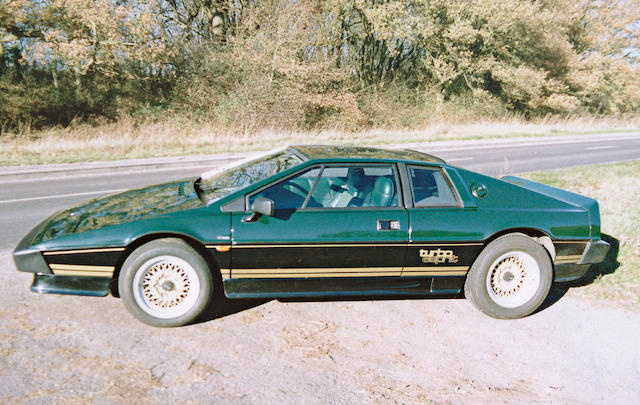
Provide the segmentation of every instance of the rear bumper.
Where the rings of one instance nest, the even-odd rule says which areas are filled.
[[[578,261],[577,262],[563,263],[556,262],[554,265],[554,282],[564,282],[573,281],[579,279],[585,275],[589,269],[591,265],[603,262],[605,259],[610,247],[609,243],[601,240],[588,242]]]
[[[590,264],[594,264],[603,262],[610,247],[610,244],[602,240],[592,241],[588,243],[582,256],[578,263],[579,265]]]
[[[590,267],[589,263],[585,265],[571,264],[556,264],[554,267],[554,282],[567,282],[576,280],[582,278],[586,274]]]

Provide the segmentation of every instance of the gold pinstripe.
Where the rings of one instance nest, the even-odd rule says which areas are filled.
[[[53,273],[55,275],[79,276],[92,277],[99,277],[112,278],[113,272],[89,271],[81,270],[83,271],[73,270],[54,270]]]
[[[346,268],[284,268],[262,269],[221,269],[221,274],[224,279],[233,278],[292,278],[303,277],[307,278],[338,277],[371,277],[394,276],[402,276],[407,275],[414,276],[465,275],[470,267],[466,266],[454,266],[440,267],[426,266],[424,267],[410,267],[406,268],[398,267],[386,267]]]
[[[252,278],[316,278],[339,277],[373,277],[396,276],[400,275],[399,271],[389,272],[353,272],[349,271],[343,272],[329,272],[325,273],[313,272],[297,272],[287,273],[283,272],[265,273],[255,274],[257,273],[238,273],[234,270],[231,278],[235,279]]]
[[[410,247],[415,246],[479,246],[484,245],[484,243],[478,242],[474,243],[415,243],[406,245]]]
[[[81,265],[53,264],[48,265],[51,269],[54,275],[84,276],[108,277],[109,278],[112,276],[115,268],[112,266],[103,266]]]
[[[420,267],[404,267],[403,272],[423,271],[427,270],[430,271],[467,271],[469,268],[469,266],[422,266]]]
[[[589,241],[582,240],[570,241],[556,240],[552,242],[555,243],[571,243],[576,244],[580,243],[585,244],[589,242]]]
[[[115,268],[114,266],[109,266],[87,265],[81,265],[59,264],[49,264],[49,267],[53,270],[61,270],[92,271],[113,272]]]
[[[305,248],[314,247],[410,247],[433,246],[480,246],[484,243],[403,243],[391,243],[369,244],[360,244],[338,243],[333,244],[275,244],[271,245],[267,244],[259,245],[204,245],[208,249],[214,249],[221,246],[235,248],[292,248],[301,247]]]
[[[583,254],[578,254],[580,255],[574,255],[556,256],[556,260],[553,262],[556,264],[569,264],[576,263],[581,259],[582,255]]]
[[[444,271],[441,270],[437,271],[415,271],[407,272],[403,271],[402,275],[403,277],[408,276],[463,276],[467,274],[468,270],[454,271]]]
[[[406,243],[386,244],[349,244],[337,243],[335,244],[295,244],[253,245],[232,245],[231,248],[292,248],[301,247],[305,248],[314,247],[406,247]]]
[[[426,266],[422,267],[405,267],[402,272],[402,276],[444,276],[448,275],[453,276],[462,276],[466,275],[469,269],[469,266],[448,266],[444,267],[430,266]]]
[[[364,273],[391,272],[395,272],[399,274],[403,267],[368,267],[366,268],[269,268],[263,269],[259,268],[253,269],[233,269],[232,271],[234,275],[241,273],[261,274],[276,273],[335,273],[333,272],[339,273],[359,271]]]
[[[118,248],[106,248],[84,249],[71,250],[57,251],[51,251],[45,252],[42,254],[48,256],[51,255],[62,255],[69,254],[88,253],[111,252],[125,251],[125,247],[120,247]]]

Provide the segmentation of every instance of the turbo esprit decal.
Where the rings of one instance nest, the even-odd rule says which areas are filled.
[[[419,252],[422,262],[426,264],[430,263],[434,264],[451,263],[458,263],[458,257],[454,254],[453,250],[444,250],[439,248],[434,250],[420,249]]]

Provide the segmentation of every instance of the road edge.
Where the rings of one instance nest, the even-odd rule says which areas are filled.
[[[0,166],[0,182],[5,183],[33,178],[37,179],[75,175],[99,174],[103,172],[114,173],[129,172],[133,170],[140,172],[152,170],[170,170],[202,167],[232,162],[261,152],[257,151],[249,153],[242,152],[200,155],[174,156],[106,161],[80,162],[61,164],[50,164],[15,166]],[[612,140],[635,139],[640,137],[640,131],[630,133],[605,133],[581,135],[504,138],[497,138],[473,140],[439,141],[431,142],[370,145],[382,148],[391,149],[409,149],[416,148],[427,149],[431,153],[454,150],[509,147],[516,146],[539,145],[593,142]]]

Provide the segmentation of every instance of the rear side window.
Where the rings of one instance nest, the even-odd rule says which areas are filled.
[[[442,171],[438,168],[414,167],[409,167],[409,173],[412,189],[415,207],[453,206],[458,205],[456,198],[450,185]]]

